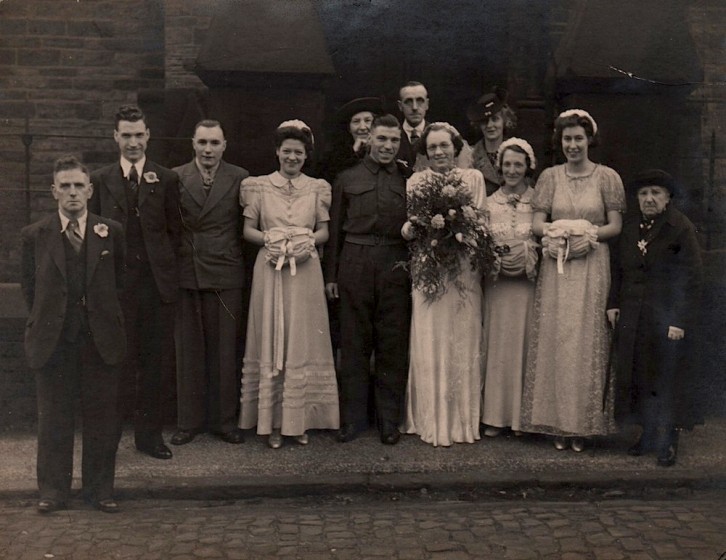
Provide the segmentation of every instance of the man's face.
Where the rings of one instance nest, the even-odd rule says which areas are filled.
[[[117,128],[114,132],[114,139],[118,145],[122,156],[131,163],[135,163],[141,160],[144,156],[149,137],[149,130],[143,120],[135,121],[122,121],[118,123]]]
[[[398,102],[399,109],[403,114],[406,121],[413,127],[415,127],[422,122],[425,117],[428,107],[429,102],[426,88],[422,86],[409,86],[401,88],[400,93],[400,99]]]
[[[220,161],[226,148],[226,141],[222,130],[219,126],[209,127],[199,126],[196,130],[192,141],[196,159],[203,168],[210,169],[214,168]]]
[[[58,206],[62,214],[71,219],[81,216],[86,210],[88,201],[91,197],[93,193],[93,188],[88,176],[80,169],[70,169],[57,172],[54,176],[54,181],[51,187],[53,198],[58,201]]]
[[[371,131],[369,144],[370,154],[372,159],[382,165],[386,165],[394,160],[398,152],[401,138],[401,130],[397,127],[376,126]]]

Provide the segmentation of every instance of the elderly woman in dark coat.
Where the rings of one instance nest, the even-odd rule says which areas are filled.
[[[694,226],[670,201],[676,190],[676,182],[667,172],[650,169],[639,174],[629,188],[637,195],[639,211],[625,220],[621,235],[617,240],[613,251],[612,280],[607,313],[610,324],[616,331],[617,377],[620,415],[641,424],[643,431],[637,443],[629,449],[629,454],[637,456],[652,451],[657,452],[657,465],[668,466],[675,464],[678,442],[678,428],[690,429],[700,420],[695,413],[693,400],[694,372],[687,367],[685,360],[696,330],[696,316],[702,280],[702,261]]]

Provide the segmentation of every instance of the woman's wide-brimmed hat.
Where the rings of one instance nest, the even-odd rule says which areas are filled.
[[[476,102],[467,108],[467,117],[471,123],[487,120],[501,110],[506,102],[507,94],[506,90],[496,87],[492,92],[482,95]]]
[[[352,100],[342,106],[336,113],[336,121],[347,126],[354,115],[361,112],[370,112],[377,116],[383,113],[383,104],[381,99],[377,97],[360,97]]]
[[[628,191],[635,193],[642,187],[651,186],[659,186],[668,190],[672,196],[676,196],[680,194],[681,190],[678,184],[670,174],[660,169],[648,169],[638,173],[628,185]]]

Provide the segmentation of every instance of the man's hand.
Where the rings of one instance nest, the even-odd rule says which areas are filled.
[[[673,326],[669,326],[667,335],[668,339],[673,340],[679,340],[683,339],[685,335],[685,331],[678,327]]]
[[[615,329],[620,315],[620,308],[613,308],[606,311],[607,315],[607,319],[612,329]]]
[[[339,297],[338,284],[333,282],[325,284],[325,291],[328,299],[332,300],[340,298]]]

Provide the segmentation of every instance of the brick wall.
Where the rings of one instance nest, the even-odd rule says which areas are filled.
[[[204,88],[204,85],[194,72],[194,68],[199,51],[206,37],[215,9],[216,0],[165,0],[165,34],[166,56],[165,62],[166,84],[168,88]]]
[[[164,88],[164,13],[162,0],[82,0],[2,0],[0,4],[0,195],[0,282],[18,281],[18,230],[27,220],[23,190],[25,165],[24,148],[19,135],[24,132],[27,117],[30,133],[34,135],[30,173],[30,188],[36,190],[32,197],[31,220],[55,204],[48,195],[53,160],[62,153],[75,152],[93,167],[110,160],[116,151],[111,137],[113,113],[123,102],[136,102],[138,90]],[[100,138],[84,139],[70,136],[94,136]],[[43,138],[39,135],[68,135]]]

